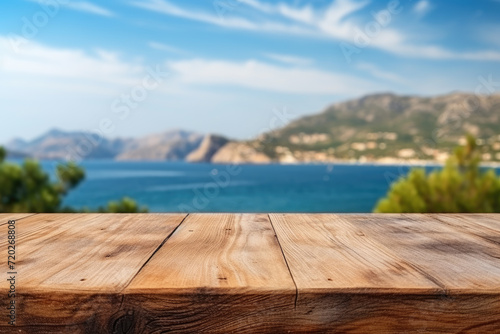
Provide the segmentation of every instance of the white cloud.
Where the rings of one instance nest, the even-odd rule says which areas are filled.
[[[222,85],[237,86],[269,91],[299,94],[340,94],[353,95],[373,90],[377,87],[366,81],[352,76],[333,73],[317,69],[290,68],[272,65],[258,61],[250,60],[243,62],[236,62],[200,59],[168,62],[167,67],[182,83],[191,84]]]
[[[302,66],[309,65],[314,62],[313,61],[312,59],[294,56],[288,55],[279,54],[271,53],[268,53],[264,54],[267,58],[281,62],[286,64],[293,65]]]
[[[372,64],[366,63],[358,63],[356,67],[360,70],[366,71],[367,72],[374,77],[395,82],[398,83],[405,83],[405,80],[401,77],[400,76],[390,72],[383,70]]]
[[[147,45],[153,49],[181,55],[185,55],[189,53],[188,52],[182,49],[172,46],[162,43],[152,41],[152,42],[147,43],[149,44]]]
[[[301,35],[312,34],[315,32],[301,27],[283,24],[270,21],[258,22],[251,21],[244,18],[219,16],[214,13],[207,13],[198,11],[191,9],[184,9],[165,0],[147,0],[143,1],[133,1],[129,3],[132,5],[141,8],[164,14],[215,25],[227,28],[231,28],[256,31],[264,31],[299,34]]]
[[[500,46],[500,39],[497,37],[500,36],[500,25],[496,24],[487,24],[489,25],[484,25],[475,29],[475,33],[479,36],[480,36],[481,41],[488,43],[488,44],[493,46],[498,47]]]
[[[96,50],[95,54],[90,54],[78,49],[66,49],[50,47],[31,41],[25,40],[24,43],[13,48],[13,40],[9,37],[4,37],[0,36],[0,53],[2,56],[0,64],[0,72],[4,78],[6,74],[26,74],[33,78],[53,77],[57,78],[78,79],[85,79],[94,81],[121,84],[130,84],[134,82],[139,74],[145,69],[139,64],[131,64],[121,60],[116,53],[103,50]],[[47,79],[38,79],[43,86],[47,81]]]
[[[314,18],[314,12],[310,5],[308,5],[302,8],[295,8],[288,5],[284,3],[280,3],[276,5],[269,4],[257,1],[258,0],[236,0],[240,3],[244,4],[264,13],[271,14],[279,14],[284,17],[289,18],[293,20],[305,22],[311,22]]]
[[[500,52],[492,51],[480,51],[478,52],[467,52],[459,55],[459,59],[470,60],[483,60],[500,61]]]
[[[431,9],[431,5],[429,1],[427,0],[420,0],[413,6],[413,10],[417,15],[422,16],[423,16],[428,13]]]
[[[375,19],[360,23],[357,14],[370,3],[370,0],[333,0],[325,9],[313,8],[310,4],[301,7],[282,3],[275,4],[257,0],[237,0],[240,4],[264,14],[265,19],[253,19],[239,17],[237,7],[221,16],[217,15],[216,11],[210,12],[199,11],[180,7],[166,0],[145,0],[141,1],[133,0],[130,4],[134,6],[169,15],[214,25],[226,28],[246,30],[264,33],[270,32],[288,34],[310,38],[328,38],[347,43],[355,44],[356,38],[360,33],[365,35],[364,26]],[[450,50],[438,45],[420,44],[412,43],[410,36],[400,29],[393,27],[397,13],[393,13],[389,22],[379,30],[378,34],[368,39],[368,47],[375,48],[398,55],[416,58],[439,59],[488,60],[500,61],[500,53],[489,50],[461,53]],[[412,8],[422,15],[433,7],[428,0],[421,0]],[[403,6],[399,4],[398,10],[404,10]],[[378,13],[387,12],[386,7]]]
[[[279,4],[278,6],[278,10],[280,14],[281,14],[285,17],[296,20],[296,21],[309,23],[313,21],[314,19],[314,15],[315,15],[313,10],[310,6],[306,6],[302,8],[297,9],[284,4]]]
[[[237,0],[238,2],[249,6],[262,12],[269,13],[271,13],[275,11],[274,7],[272,5],[264,3],[262,3],[256,0]]]
[[[114,16],[114,13],[109,10],[102,7],[89,2],[83,1],[73,1],[67,3],[66,7],[76,10],[104,16]]]
[[[116,52],[98,49],[91,52],[85,50],[53,47],[31,41],[27,41],[15,51],[12,47],[9,37],[0,36],[0,82],[5,83],[15,80],[17,88],[27,84],[33,88],[57,90],[62,87],[66,90],[80,91],[98,90],[102,87],[119,87],[136,85],[145,76],[145,66],[141,63],[123,60]],[[235,85],[247,88],[276,92],[307,94],[359,94],[377,88],[368,81],[351,76],[326,71],[308,66],[311,62],[307,59],[288,55],[276,54],[267,54],[267,56],[282,63],[278,65],[254,60],[235,62],[220,60],[197,59],[170,61],[165,64],[165,69],[174,74],[169,80],[169,85],[180,87],[199,84],[214,85]],[[157,47],[169,47],[162,44],[152,44]]]
[[[55,91],[61,88],[77,92],[95,92],[105,88],[109,89],[135,85],[145,76],[145,66],[141,63],[123,60],[116,52],[98,49],[91,52],[85,50],[53,47],[30,41],[14,50],[8,37],[0,36],[0,83],[5,84],[16,81],[16,90],[25,85],[42,91],[47,89]],[[250,60],[238,62],[234,61],[198,59],[168,61],[163,68],[173,74],[169,80],[168,87],[183,87],[190,91],[197,85],[232,85],[259,90],[299,94],[338,94],[349,95],[360,94],[377,88],[369,82],[356,77],[327,71],[311,67],[309,59],[279,54],[267,54],[267,56],[282,63],[277,65],[261,61]],[[169,47],[162,44],[152,44],[157,47]]]
[[[500,52],[494,51],[481,51],[457,53],[443,48],[439,46],[431,45],[418,46],[409,44],[395,44],[391,45],[386,45],[387,50],[389,50],[394,53],[405,56],[441,60],[450,60],[454,59],[461,60],[470,60],[479,61],[483,60],[490,61],[500,61]]]
[[[110,17],[111,16],[115,16],[113,12],[105,8],[90,2],[86,1],[56,1],[55,3],[67,8],[78,11],[85,12],[97,15],[106,16]],[[29,1],[38,3],[42,5],[48,5],[52,3],[42,0],[26,0]]]

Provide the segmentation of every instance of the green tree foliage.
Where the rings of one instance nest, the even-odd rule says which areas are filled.
[[[136,202],[132,199],[128,197],[124,197],[119,201],[113,201],[109,202],[107,207],[100,207],[97,212],[123,213],[145,213],[149,210],[145,207],[139,207]]]
[[[480,170],[480,154],[474,137],[468,135],[466,145],[455,149],[454,153],[447,161],[443,169],[434,171],[428,174],[421,168],[412,169],[408,175],[393,184],[386,198],[380,200],[374,211],[384,213],[487,213],[500,212],[500,179],[493,169],[485,170]]]
[[[56,169],[57,177],[57,181],[51,180],[48,174],[44,172],[38,162],[34,160],[25,160],[22,165],[6,162],[6,152],[4,148],[0,147],[0,212],[11,213],[19,212],[40,213],[67,212],[77,212],[76,210],[66,207],[61,207],[62,201],[64,197],[69,191],[77,186],[85,177],[85,171],[74,163],[70,162],[66,164],[59,164]],[[143,207],[139,208],[136,202],[126,197],[121,200],[116,202],[110,202],[107,207],[100,207],[97,212],[125,213],[147,212],[147,209]],[[89,210],[82,210],[88,213]]]

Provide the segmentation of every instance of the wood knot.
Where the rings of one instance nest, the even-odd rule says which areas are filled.
[[[135,325],[135,319],[133,311],[129,311],[125,313],[121,313],[121,315],[116,318],[112,323],[112,333],[115,334],[130,334],[134,333]]]

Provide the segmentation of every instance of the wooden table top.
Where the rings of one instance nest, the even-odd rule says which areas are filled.
[[[0,214],[2,255],[0,265],[3,270],[0,333],[158,333],[169,332],[194,333],[289,333],[334,332],[368,333],[436,332],[449,333],[500,333],[500,215],[347,214]],[[8,324],[10,278],[8,264],[8,221],[15,219],[15,294],[16,318],[15,327]]]

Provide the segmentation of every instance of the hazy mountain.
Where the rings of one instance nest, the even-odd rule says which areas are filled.
[[[173,130],[164,133],[151,135],[137,139],[130,143],[125,150],[115,157],[118,160],[167,160],[171,161],[184,160],[190,153],[198,148],[203,138],[203,135],[182,130]]]
[[[243,143],[248,147],[253,148],[260,154],[264,154],[274,161],[287,162],[297,162],[351,160],[370,161],[392,161],[396,159],[414,160],[418,159],[443,161],[455,146],[462,142],[465,133],[472,133],[478,138],[484,152],[483,159],[500,161],[500,95],[480,96],[464,93],[456,93],[433,97],[403,96],[388,93],[371,95],[331,105],[321,113],[297,119],[281,129],[261,135],[258,139]],[[226,145],[223,149],[227,157],[237,155],[234,149],[241,150],[241,147]],[[254,162],[250,155],[246,161]],[[258,161],[263,161],[259,154]]]
[[[20,152],[36,158],[47,159],[64,159],[77,156],[77,155],[85,159],[113,159],[119,152],[125,148],[130,140],[126,139],[114,139],[100,138],[90,133],[80,132],[71,132],[54,129],[30,141],[25,141],[21,139],[15,139],[9,142],[5,145],[8,150]]]
[[[435,97],[401,96],[389,93],[371,95],[331,105],[320,113],[298,119],[284,127],[261,135],[254,140],[240,142],[213,135],[205,136],[184,130],[173,130],[140,138],[95,138],[84,132],[67,132],[54,129],[31,141],[15,139],[6,145],[7,150],[19,156],[27,155],[39,158],[66,158],[80,146],[80,151],[88,152],[83,157],[87,159],[150,160],[186,160],[196,162],[210,161],[219,163],[320,162],[345,160],[358,161],[432,160],[443,161],[455,146],[463,142],[465,133],[475,134],[483,152],[483,161],[500,161],[500,95],[479,96],[459,92]]]
[[[198,147],[204,136],[183,130],[174,130],[159,134],[151,135],[140,138],[122,138],[112,139],[100,137],[87,132],[72,132],[53,129],[31,141],[27,141],[20,139],[14,139],[5,145],[8,151],[15,152],[19,155],[26,155],[41,159],[74,159],[78,157],[85,159],[108,159],[131,160],[182,160],[190,153]]]

